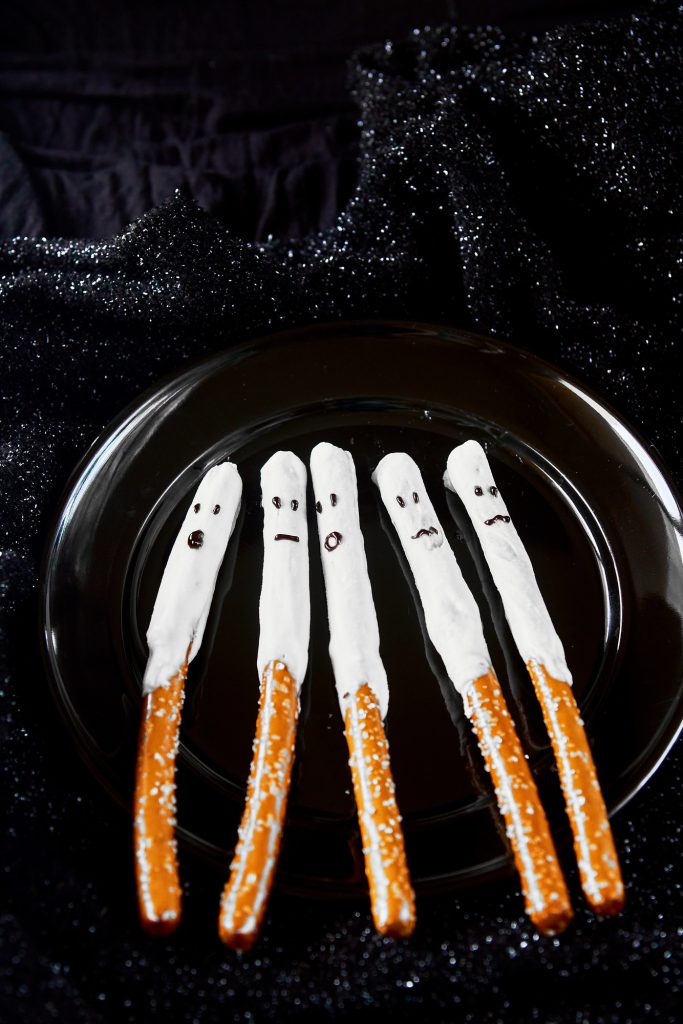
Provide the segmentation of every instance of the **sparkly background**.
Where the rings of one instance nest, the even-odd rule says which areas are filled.
[[[656,3],[633,15],[525,35],[493,29],[437,28],[361,52],[351,61],[351,86],[363,124],[358,138],[347,115],[330,120],[328,164],[346,168],[349,195],[338,216],[328,188],[320,189],[329,209],[289,244],[267,238],[267,221],[251,225],[257,243],[244,242],[208,197],[208,214],[189,195],[206,200],[205,181],[163,179],[157,190],[187,186],[110,240],[100,242],[21,240],[0,245],[0,320],[3,337],[0,455],[0,566],[5,816],[1,839],[5,891],[1,913],[0,1016],[3,1021],[179,1021],[382,1020],[388,1008],[397,1020],[619,1022],[680,1019],[681,943],[680,856],[681,748],[615,820],[615,832],[629,890],[628,908],[619,919],[598,923],[577,904],[577,920],[563,940],[540,939],[526,923],[514,880],[471,895],[421,902],[419,929],[410,945],[393,944],[372,934],[366,906],[312,905],[275,894],[260,945],[247,957],[228,955],[213,938],[217,885],[191,862],[181,865],[188,889],[184,927],[170,941],[148,941],[135,924],[128,821],[97,789],[77,760],[50,705],[35,650],[36,568],[50,512],[74,462],[112,415],[164,372],[239,339],[275,328],[346,316],[441,320],[508,338],[551,358],[605,395],[656,444],[680,484],[681,441],[676,353],[681,327],[681,156],[683,72],[682,25],[678,4]],[[33,209],[11,186],[3,190],[4,223],[11,224],[12,209]],[[3,182],[12,181],[12,163],[1,148]]]

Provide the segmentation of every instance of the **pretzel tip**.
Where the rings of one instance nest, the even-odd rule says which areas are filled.
[[[539,911],[530,912],[530,918],[540,934],[547,936],[555,936],[563,933],[574,917],[573,911],[569,903],[560,899],[554,907],[545,907]]]
[[[594,912],[602,916],[611,916],[620,912],[625,902],[625,892],[617,854],[605,804],[600,788],[595,767],[579,710],[570,683],[552,676],[543,663],[530,660],[527,665],[552,743],[573,835],[575,851],[583,890],[587,901]]]
[[[626,900],[624,887],[622,885],[621,889],[605,895],[600,899],[588,899],[591,909],[597,914],[605,917],[614,916],[618,914],[623,910]]]
[[[254,944],[258,935],[258,928],[249,925],[241,926],[229,925],[219,921],[219,937],[225,946],[239,952],[244,952],[250,950]]]
[[[406,899],[398,911],[384,920],[379,920],[373,914],[373,919],[377,932],[385,937],[393,939],[401,939],[410,937],[414,931],[416,923],[414,901]]]
[[[393,938],[404,938],[411,934],[415,925],[415,902],[410,880],[393,778],[391,772],[388,746],[378,702],[371,687],[365,682],[347,700],[345,716],[345,730],[350,756],[350,764],[363,844],[363,851],[370,892],[373,923],[380,934]]]
[[[141,925],[144,931],[151,936],[156,937],[164,937],[173,933],[177,928],[181,918],[180,911],[179,910],[167,911],[162,915],[153,918],[142,915],[140,919]]]
[[[280,847],[295,749],[296,730],[299,707],[297,684],[284,661],[274,660],[265,665],[261,680],[258,717],[245,806],[239,830],[239,838],[221,900],[218,930],[221,940],[226,946],[238,950],[248,950],[257,938],[275,872]]]

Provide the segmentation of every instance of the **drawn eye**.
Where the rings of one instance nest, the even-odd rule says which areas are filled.
[[[220,504],[216,504],[213,509],[212,511],[214,515],[218,515],[220,512],[221,508]]]
[[[290,504],[293,511],[297,510],[299,506],[299,504],[298,500],[294,499],[293,499]]]
[[[476,496],[482,496],[483,494],[483,490],[480,485],[479,487],[478,485],[474,487],[474,492]]]
[[[414,503],[418,503],[419,501],[419,497],[417,493],[418,492],[414,492],[413,491],[412,496]]]
[[[320,501],[318,501],[315,506],[316,510],[318,513],[322,513],[322,505]]]
[[[337,503],[337,495],[331,492],[330,497],[331,505],[334,507]]]
[[[273,505],[278,509],[280,509],[282,504],[281,501],[280,497],[276,496],[274,496],[272,500]]]
[[[198,503],[194,505],[194,509],[193,509],[195,514],[199,512],[201,508],[201,505],[202,504]]]
[[[496,497],[498,493],[497,487],[493,486],[492,485],[489,489],[490,494]]]
[[[397,503],[398,503],[401,508],[405,507],[405,502],[403,498],[399,495],[396,496]]]

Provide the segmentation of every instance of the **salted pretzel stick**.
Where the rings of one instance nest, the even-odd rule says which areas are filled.
[[[219,918],[219,934],[223,942],[232,948],[242,950],[250,948],[257,937],[265,911],[278,857],[285,814],[293,760],[299,704],[296,683],[283,661],[268,662],[262,676],[254,752],[248,784],[246,805],[239,831],[239,839],[231,866],[230,877],[222,895]]]
[[[203,478],[189,508],[172,549],[161,580],[147,634],[149,657],[143,681],[143,710],[137,757],[134,802],[134,835],[135,869],[139,911],[142,926],[150,933],[160,935],[174,931],[181,917],[181,893],[177,865],[175,831],[176,817],[175,769],[181,711],[188,665],[199,650],[219,570],[240,507],[241,481],[234,464],[224,463],[212,468]]]
[[[562,931],[572,918],[571,905],[544,811],[490,659],[476,602],[465,582],[453,552],[446,540],[417,466],[406,453],[393,453],[382,458],[373,475],[413,574],[423,608],[427,632],[442,659],[451,682],[463,698],[464,709],[471,722],[494,785],[498,806],[503,816],[521,882],[526,910],[540,932],[551,935]]]
[[[497,487],[483,449],[476,441],[469,441],[450,452],[445,479],[446,484],[458,493],[471,519],[495,583],[499,591],[514,640],[531,676],[554,751],[567,811],[570,820],[583,890],[591,907],[600,914],[615,914],[624,906],[625,894],[617,855],[593,760],[571,686],[572,678],[566,663],[564,650],[538,586],[530,560]]]
[[[386,936],[403,937],[411,934],[415,925],[414,896],[410,881],[383,720],[388,710],[389,693],[386,673],[379,654],[379,634],[360,526],[355,468],[350,453],[325,442],[312,449],[310,464],[316,500],[321,557],[324,574],[330,632],[330,652],[340,707],[344,723],[370,893],[372,914],[376,930]]]
[[[257,666],[261,680],[259,709],[246,802],[239,833],[239,839],[221,902],[219,917],[219,935],[225,944],[236,949],[249,949],[258,935],[277,864],[292,769],[301,686],[306,673],[310,627],[309,565],[306,502],[306,468],[294,454],[282,451],[275,453],[261,469],[261,482],[264,513],[264,553],[263,576],[259,609],[260,633]]]

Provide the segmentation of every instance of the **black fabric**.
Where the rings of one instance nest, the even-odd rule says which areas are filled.
[[[681,978],[678,889],[680,754],[674,755],[614,822],[630,896],[621,918],[599,923],[580,907],[572,930],[560,940],[539,939],[524,919],[515,882],[463,897],[421,902],[419,930],[410,944],[392,944],[373,935],[365,906],[314,905],[275,895],[259,946],[246,958],[226,954],[214,938],[217,880],[184,862],[186,920],[176,937],[155,943],[138,932],[130,870],[130,824],[88,780],[50,706],[34,642],[36,567],[51,508],[75,460],[110,417],[158,376],[188,359],[278,326],[346,316],[384,316],[447,321],[509,338],[555,360],[605,394],[657,444],[680,483],[681,426],[677,408],[677,345],[681,327],[681,20],[677,5],[663,1],[632,15],[580,23],[581,5],[566,5],[563,27],[549,29],[543,9],[509,5],[506,30],[448,26],[406,34],[414,14],[391,6],[339,5],[322,21],[300,6],[296,25],[278,4],[249,13],[212,4],[102,8],[111,20],[98,22],[90,5],[66,6],[64,16],[40,6],[5,12],[0,109],[0,221],[4,235],[65,235],[65,240],[19,239],[0,245],[0,308],[3,336],[0,558],[6,817],[2,839],[6,893],[2,923],[1,1019],[92,1021],[385,1019],[387,1011],[404,1020],[674,1021]],[[344,89],[344,61],[353,48],[393,32],[397,41],[362,51],[350,64],[351,92]],[[457,20],[468,8],[438,4],[420,10],[420,19]]]

